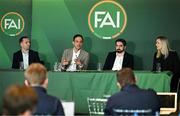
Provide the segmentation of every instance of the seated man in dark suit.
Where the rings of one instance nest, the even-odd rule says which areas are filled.
[[[39,57],[38,52],[31,50],[30,49],[30,43],[31,45],[29,38],[26,36],[24,36],[19,39],[19,43],[21,47],[21,50],[18,51],[13,54],[13,57],[12,68],[16,69],[20,69],[20,66],[20,65],[24,65],[21,68],[23,67],[23,69],[25,69],[32,63],[39,63],[40,61]],[[20,64],[21,62],[23,64]]]
[[[115,42],[116,47],[116,51],[112,52],[109,52],[108,56],[107,57],[104,65],[103,70],[119,70],[124,67],[128,67],[132,69],[134,68],[134,64],[133,55],[130,54],[125,51],[126,47],[126,41],[123,39],[117,39]]]
[[[104,111],[106,115],[111,115],[115,112],[112,110],[116,109],[127,110],[151,110],[153,114],[160,111],[160,102],[156,92],[150,89],[147,90],[141,89],[135,84],[135,76],[131,68],[124,68],[117,72],[117,77],[118,85],[121,86],[121,91],[113,95],[108,99],[105,110]]]
[[[38,101],[37,108],[34,114],[37,115],[64,115],[64,111],[60,100],[57,98],[53,96],[48,95],[46,90],[48,85],[47,70],[42,64],[37,63],[33,63],[26,69],[25,74],[25,85],[30,86],[32,86],[34,88],[38,95]]]

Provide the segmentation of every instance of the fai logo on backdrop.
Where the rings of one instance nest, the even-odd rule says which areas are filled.
[[[118,3],[114,1],[109,1],[105,0],[107,1],[102,1],[94,5],[90,11],[88,17],[88,24],[91,31],[91,32],[99,38],[104,39],[110,39],[115,38],[121,34],[124,30],[126,26],[127,20],[127,16],[125,11],[123,7]]]
[[[22,16],[16,12],[11,12],[7,13],[2,17],[1,22],[1,28],[4,33],[10,36],[16,36],[18,35],[23,31],[24,27],[24,20]]]

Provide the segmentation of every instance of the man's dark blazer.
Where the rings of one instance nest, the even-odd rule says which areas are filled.
[[[21,50],[17,51],[17,52],[13,54],[13,59],[12,68],[17,69],[19,69],[19,63],[23,61],[23,56]],[[31,50],[29,50],[29,65],[32,63],[40,63],[40,59],[38,53],[38,52]]]
[[[160,102],[158,97],[155,91],[154,91],[150,89],[147,90],[141,89],[136,85],[132,84],[134,85],[127,85],[121,89],[121,91],[113,95],[108,99],[105,110],[104,109],[105,115],[112,115],[113,113],[113,109],[119,109],[126,110],[124,109],[131,110],[146,110],[151,109],[153,114],[157,111],[159,112],[160,110]]]
[[[64,115],[64,111],[60,100],[57,98],[53,96],[48,95],[45,88],[41,87],[33,87],[37,93],[38,95],[38,104],[35,112],[34,115]]]
[[[103,70],[112,70],[115,60],[116,56],[116,51],[112,52],[109,52],[108,56],[107,57],[104,65]],[[129,54],[130,53],[125,52],[123,60],[122,67],[127,67],[133,69],[134,69],[134,64],[133,55]]]

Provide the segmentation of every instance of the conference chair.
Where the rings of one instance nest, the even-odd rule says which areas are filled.
[[[107,99],[99,98],[87,98],[89,113],[91,115],[104,115],[104,109],[106,105]]]

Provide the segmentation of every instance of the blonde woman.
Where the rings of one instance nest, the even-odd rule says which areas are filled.
[[[157,51],[154,55],[153,62],[153,70],[156,71],[171,71],[173,74],[173,76],[171,80],[171,91],[175,92],[176,90],[177,92],[177,86],[180,76],[180,62],[177,52],[170,49],[169,43],[167,38],[164,36],[158,36],[156,39],[156,45]]]

